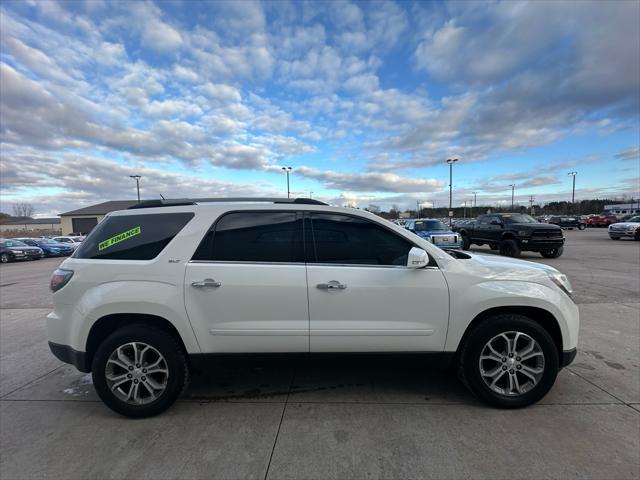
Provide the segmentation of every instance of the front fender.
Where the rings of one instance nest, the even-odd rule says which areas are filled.
[[[450,304],[450,324],[445,345],[445,351],[455,351],[468,327],[476,316],[490,309],[501,307],[532,307],[541,309],[551,313],[558,323],[562,336],[563,350],[570,350],[577,347],[579,320],[578,308],[566,294],[557,289],[540,283],[521,281],[500,281],[496,280],[477,283],[460,291],[459,297],[451,284],[456,282],[449,282],[452,289]]]
[[[188,353],[199,353],[200,349],[185,310],[182,290],[182,286],[168,283],[152,281],[134,281],[128,280],[124,282],[117,281],[99,284],[86,290],[71,312],[72,327],[67,330],[73,332],[74,338],[70,339],[70,344],[81,351],[85,351],[87,338],[92,327],[98,319],[108,315],[119,314],[139,314],[154,315],[165,319],[171,323],[179,333]]]

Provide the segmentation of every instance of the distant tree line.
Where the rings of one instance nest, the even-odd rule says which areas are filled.
[[[570,202],[564,201],[541,204],[526,205],[516,204],[512,211],[525,213],[532,213],[536,215],[597,214],[604,212],[604,206],[614,204],[624,204],[640,202],[640,199],[624,199],[597,199],[581,200],[574,205]],[[396,204],[388,211],[381,211],[377,205],[371,205],[364,209],[388,219],[395,219],[400,217],[401,213],[408,214],[412,217],[443,218],[448,217],[449,207],[434,208],[424,207],[419,210],[412,209],[401,211]],[[497,213],[512,212],[511,205],[502,206],[490,205],[479,205],[473,208],[468,204],[467,207],[453,207],[454,218],[460,218],[464,217],[471,218],[484,213],[493,212]]]

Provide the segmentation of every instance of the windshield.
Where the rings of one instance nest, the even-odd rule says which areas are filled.
[[[635,216],[633,217],[626,221],[631,222],[635,222],[640,223],[640,216]]]
[[[14,240],[7,240],[2,242],[2,246],[7,247],[26,246],[28,246],[26,244],[20,241]]]
[[[47,239],[40,239],[36,240],[40,243],[49,244],[57,244],[60,242],[53,241],[55,240]]]
[[[502,215],[501,217],[504,223],[537,223],[539,222],[529,215],[523,214],[514,214],[510,215]]]
[[[449,229],[443,222],[436,220],[426,220],[422,221],[415,221],[415,231],[448,231]]]

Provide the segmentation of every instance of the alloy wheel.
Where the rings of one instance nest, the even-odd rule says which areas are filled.
[[[514,331],[507,331],[499,334],[490,339],[482,349],[479,360],[479,366],[481,377],[486,385],[496,393],[508,396],[516,396],[524,394],[532,389],[540,382],[545,370],[545,358],[541,347],[532,337],[522,332]]]
[[[110,355],[105,366],[105,375],[107,386],[117,398],[129,404],[136,405],[146,405],[156,400],[166,391],[169,372],[166,360],[158,350],[144,342],[132,342],[118,346]]]

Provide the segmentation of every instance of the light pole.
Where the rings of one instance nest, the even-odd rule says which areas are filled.
[[[574,212],[575,214],[575,186],[576,176],[578,172],[576,171],[572,171],[567,174],[573,177],[572,180],[573,185],[572,188],[572,204]]]
[[[312,198],[312,194],[315,192],[311,191],[309,193],[309,198]]]
[[[446,160],[446,163],[449,164],[450,176],[449,191],[450,189],[449,202],[449,216],[450,226],[452,223],[452,170],[453,164],[459,161],[459,159],[457,158],[450,159],[452,158]]]
[[[287,198],[290,198],[290,190],[289,175],[292,169],[292,167],[281,167],[282,170],[286,173],[287,183]]]
[[[137,200],[139,204],[140,202],[140,196],[139,181],[141,177],[140,175],[130,175],[130,178],[135,179],[136,183],[137,193]]]
[[[513,213],[514,209],[514,194],[515,184],[511,184],[508,186],[510,186],[512,190],[511,206],[511,210]]]
[[[474,194],[474,199],[471,213],[471,217],[473,217],[473,207],[474,209],[477,205],[477,192],[472,192],[473,196]]]
[[[464,203],[464,209],[463,218],[466,218],[466,212],[467,204],[467,200],[465,200]]]

